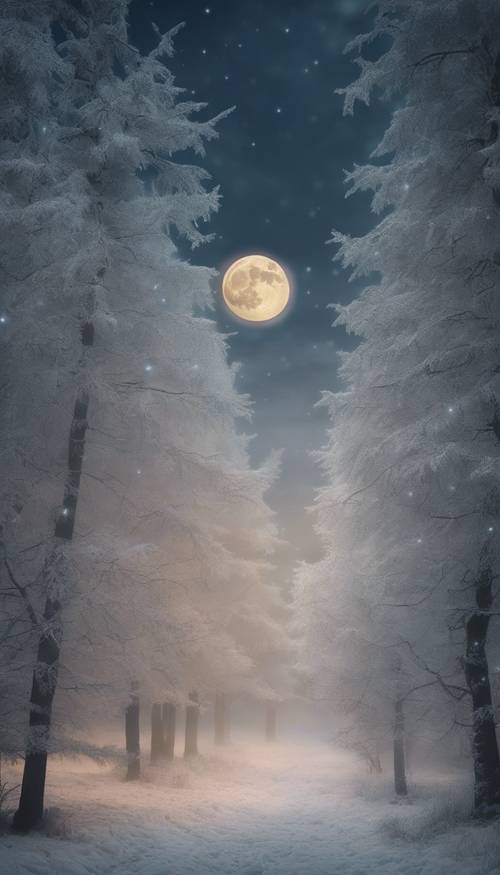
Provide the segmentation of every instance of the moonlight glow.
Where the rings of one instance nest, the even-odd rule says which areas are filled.
[[[286,272],[278,262],[264,255],[252,254],[243,257],[237,260],[229,267],[224,276],[222,290],[225,302],[230,310],[241,319],[254,322],[263,322],[271,320],[284,311],[290,299],[290,285]]]

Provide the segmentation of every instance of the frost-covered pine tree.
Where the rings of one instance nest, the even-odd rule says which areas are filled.
[[[204,170],[172,159],[176,152],[203,154],[204,143],[215,136],[215,123],[194,120],[202,105],[183,101],[164,60],[172,52],[172,33],[158,37],[158,46],[145,57],[128,43],[125,0],[86,0],[78,5],[8,3],[2,8],[3,134],[1,149],[6,225],[1,265],[5,287],[3,418],[4,503],[3,547],[26,628],[23,667],[35,659],[29,715],[30,726],[17,828],[28,829],[42,816],[47,751],[64,747],[64,732],[78,730],[84,712],[101,717],[126,700],[132,684],[149,697],[184,696],[191,689],[211,690],[226,681],[256,687],[252,657],[232,631],[233,616],[247,600],[246,588],[262,592],[251,609],[263,618],[268,610],[260,570],[274,543],[272,519],[262,497],[272,480],[273,464],[259,471],[250,470],[246,437],[236,434],[235,419],[249,414],[248,401],[236,393],[223,339],[202,312],[211,303],[211,271],[180,259],[172,237],[180,233],[195,247],[206,239],[199,227],[218,206],[218,192],[209,188]],[[19,673],[16,698],[28,697],[28,672]],[[5,600],[7,625],[15,611]]]
[[[50,28],[50,3],[5,4],[2,9],[0,52],[2,74],[0,166],[2,177],[2,284],[3,288],[2,337],[2,510],[1,528],[2,572],[2,643],[6,715],[3,748],[16,753],[15,731],[22,712],[20,706],[28,692],[19,681],[28,679],[33,646],[40,646],[39,668],[33,679],[33,715],[31,731],[33,738],[43,738],[48,714],[41,700],[50,697],[55,681],[53,658],[59,647],[55,586],[56,571],[63,562],[63,550],[47,546],[56,521],[47,516],[47,508],[61,503],[63,485],[47,475],[47,469],[57,461],[60,480],[66,476],[59,433],[64,430],[67,438],[76,391],[71,377],[78,357],[63,329],[69,314],[69,298],[64,279],[69,260],[76,255],[75,241],[81,224],[83,204],[78,177],[66,177],[63,156],[50,145],[62,134],[58,119],[53,117],[52,104],[62,93],[71,71],[55,51]],[[49,555],[41,581],[40,561],[43,554]],[[36,591],[45,590],[46,598],[36,599]],[[67,415],[56,415],[59,403]],[[35,755],[26,762],[35,765]]]
[[[372,191],[374,212],[382,215],[372,231],[357,240],[335,233],[340,258],[356,277],[370,276],[370,284],[359,298],[340,310],[338,322],[362,339],[355,351],[343,356],[341,370],[346,392],[325,398],[332,415],[332,433],[323,458],[328,482],[319,498],[319,527],[328,547],[328,557],[317,571],[308,569],[300,598],[316,601],[310,580],[321,574],[321,590],[333,616],[338,586],[353,605],[363,592],[379,589],[372,603],[377,612],[384,603],[393,606],[391,634],[400,653],[411,653],[413,662],[424,669],[433,690],[440,686],[460,708],[466,696],[471,701],[476,811],[483,811],[500,800],[499,760],[486,650],[489,628],[494,621],[494,583],[499,571],[500,454],[498,359],[499,355],[500,107],[500,9],[492,0],[412,3],[380,2],[371,33],[356,38],[348,49],[356,52],[361,76],[345,90],[345,111],[352,114],[356,100],[368,103],[373,92],[402,101],[370,163],[347,174],[352,191]],[[353,572],[342,563],[342,581],[334,568],[345,543],[355,552]],[[364,48],[375,40],[383,48],[377,60],[368,60]],[[331,641],[330,660],[335,660],[337,637]],[[336,539],[350,529],[346,543]]]

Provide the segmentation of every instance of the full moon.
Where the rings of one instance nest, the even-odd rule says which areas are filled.
[[[267,256],[256,254],[251,254],[238,259],[230,265],[223,278],[222,291],[224,300],[229,309],[240,318],[252,322],[265,322],[278,316],[286,307],[290,298],[290,284],[286,272],[280,264]]]

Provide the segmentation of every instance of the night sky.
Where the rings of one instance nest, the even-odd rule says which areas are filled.
[[[133,0],[130,14],[131,41],[143,51],[154,45],[153,21],[163,31],[183,21],[186,25],[176,38],[176,52],[169,64],[177,82],[194,100],[207,102],[206,118],[234,105],[237,109],[219,125],[220,139],[210,144],[203,164],[221,188],[223,198],[220,211],[207,228],[217,237],[211,243],[194,252],[182,251],[191,261],[223,269],[226,264],[244,253],[261,252],[281,261],[292,274],[295,290],[294,303],[282,320],[260,328],[232,320],[220,299],[220,283],[215,288],[217,322],[229,338],[231,359],[242,363],[238,383],[239,390],[250,393],[255,405],[253,453],[258,461],[274,448],[284,448],[282,477],[269,497],[289,546],[280,555],[281,581],[288,583],[295,560],[315,558],[320,552],[304,507],[310,505],[321,478],[308,452],[324,444],[326,419],[323,411],[313,409],[322,389],[338,388],[336,351],[353,343],[342,330],[332,328],[333,313],[328,304],[347,301],[359,290],[333,261],[334,249],[326,244],[334,227],[354,235],[365,232],[374,221],[364,196],[345,199],[344,170],[367,160],[388,122],[390,108],[379,104],[369,108],[359,106],[354,118],[342,116],[342,98],[334,91],[354,79],[357,68],[342,51],[351,37],[369,29],[370,20],[364,12],[368,0],[302,0],[298,2],[251,0],[216,0],[204,4],[187,0]]]

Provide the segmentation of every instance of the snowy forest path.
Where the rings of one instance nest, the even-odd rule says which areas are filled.
[[[323,745],[276,744],[232,747],[186,763],[181,760],[147,773],[138,783],[125,783],[115,770],[86,761],[55,760],[51,763],[48,786],[48,798],[55,837],[0,835],[0,875],[232,875],[435,875],[500,873],[500,867],[485,868],[485,857],[479,854],[476,864],[463,868],[464,845],[479,841],[473,827],[426,841],[409,841],[388,832],[395,818],[421,818],[425,800],[401,806],[392,804],[387,778],[368,777],[356,761]]]

